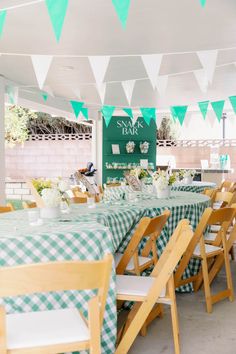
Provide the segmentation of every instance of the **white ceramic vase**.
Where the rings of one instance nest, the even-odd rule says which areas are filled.
[[[60,217],[61,213],[60,211],[60,207],[59,206],[57,207],[44,207],[40,209],[40,217],[44,219],[52,219]]]
[[[190,176],[186,177],[184,179],[184,184],[192,184],[193,180],[194,179]]]
[[[170,196],[171,190],[169,186],[167,188],[160,190],[161,189],[156,189],[157,193],[157,198],[162,199],[169,198]]]

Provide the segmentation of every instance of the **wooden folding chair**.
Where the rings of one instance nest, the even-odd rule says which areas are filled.
[[[232,189],[235,183],[234,182],[225,180],[225,181],[222,182],[219,188],[219,190],[223,192],[230,191],[230,189]]]
[[[211,313],[213,304],[227,297],[228,297],[231,302],[234,298],[234,293],[232,281],[232,277],[230,267],[228,250],[226,244],[226,239],[227,225],[229,226],[231,221],[235,215],[235,208],[228,208],[216,210],[212,210],[211,208],[207,208],[204,213],[195,231],[194,236],[188,248],[184,254],[174,276],[175,280],[175,286],[178,287],[193,282],[195,292],[199,289],[203,281],[207,312]],[[222,291],[215,295],[211,294],[209,278],[209,267],[213,265],[215,258],[219,255],[223,255],[226,272],[227,282],[227,286],[226,290]],[[218,246],[206,244],[204,238],[204,234],[210,226],[216,224],[220,224],[221,228],[220,232],[221,238],[221,242]],[[188,264],[192,257],[201,261],[201,265],[198,274],[183,279],[183,275]]]
[[[8,205],[4,206],[0,206],[0,213],[4,213],[13,211],[14,209],[13,210],[11,206],[6,206]]]
[[[3,306],[0,311],[1,335],[0,333],[1,348],[1,354],[49,354],[71,352],[89,349],[92,354],[101,354],[100,336],[109,284],[112,265],[112,255],[106,255],[103,260],[97,261],[71,261],[26,265],[14,267],[0,267],[0,297],[17,296],[26,295],[43,292],[94,289],[98,289],[98,294],[93,297],[88,303],[88,323],[76,308],[71,308],[47,311],[11,314],[6,315]]]
[[[176,354],[180,354],[179,337],[179,329],[173,277],[173,273],[176,266],[181,258],[193,236],[188,220],[182,220],[178,225],[154,269],[149,277],[138,276],[120,275],[117,276],[117,299],[125,301],[134,301],[135,303],[129,314],[127,321],[123,328],[122,337],[118,345],[115,354],[123,354],[127,353],[134,341],[144,323],[148,320],[152,310],[156,303],[164,303],[171,306],[172,325],[173,329],[175,350]]]
[[[215,198],[216,192],[217,194],[217,189],[205,189],[202,194],[203,194],[209,197],[211,201],[211,205],[212,207]]]
[[[230,205],[235,202],[235,193],[229,192],[217,192],[215,195],[214,201],[213,204],[213,209],[217,209],[225,207]]]
[[[116,253],[114,257],[116,266],[116,274],[122,274],[127,273],[139,275],[145,270],[156,264],[158,260],[157,249],[157,244],[156,246],[157,239],[160,235],[170,215],[170,210],[165,210],[162,215],[152,218],[145,217],[141,219],[124,253]],[[148,238],[146,244],[144,248],[141,252],[140,257],[138,252],[140,243],[144,238]]]
[[[70,199],[72,203],[76,204],[87,203],[87,196],[85,195],[82,197],[73,197]]]
[[[22,204],[23,209],[26,209],[37,208],[37,206],[36,202],[29,202],[23,201]]]

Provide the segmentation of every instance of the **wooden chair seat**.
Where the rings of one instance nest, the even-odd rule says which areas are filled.
[[[218,254],[223,253],[223,249],[220,247],[214,246],[206,243],[205,248],[206,257],[212,257],[218,255]],[[201,254],[200,245],[198,244],[195,249],[193,255],[193,256],[198,258],[202,258]]]
[[[147,296],[152,285],[156,278],[152,277],[137,276],[123,275],[117,275],[116,282],[117,299],[120,300],[124,300],[137,301],[137,296],[142,298],[142,302],[146,296]],[[161,293],[157,302],[158,302],[162,303],[162,299],[165,298],[166,294],[166,289],[163,289]]]
[[[152,265],[153,263],[153,262],[152,258],[140,256],[138,256],[138,262],[140,271],[142,272],[142,270],[146,269]],[[135,259],[131,258],[127,266],[125,271],[135,273],[135,267],[134,260]],[[115,265],[117,267],[119,263],[123,256],[123,254],[121,253],[117,253],[114,255]]]
[[[37,312],[11,314],[6,316],[7,340],[7,350],[16,350],[22,348],[30,348],[52,346],[60,344],[78,343],[90,340],[90,336],[88,326],[77,309],[73,308],[69,309],[65,309]]]

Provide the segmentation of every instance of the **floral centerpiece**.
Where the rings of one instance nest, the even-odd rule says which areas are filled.
[[[170,189],[172,185],[176,182],[176,175],[174,174],[170,174],[169,171],[157,171],[152,174],[153,182],[154,186],[155,186],[158,198],[168,198],[170,195]]]
[[[141,180],[146,178],[149,177],[149,174],[147,170],[143,169],[137,167],[137,168],[130,170],[130,175],[136,176],[137,179]]]
[[[149,144],[150,146],[149,142],[145,141],[146,142],[140,142],[140,150],[142,154],[147,154],[149,150]]]
[[[42,199],[45,207],[41,209],[41,216],[45,218],[51,218],[56,217],[60,215],[60,206],[62,202],[67,203],[67,206],[69,200],[66,192],[69,188],[68,184],[60,178],[49,180],[51,179],[45,179],[39,178],[41,179],[32,179],[32,183],[34,187]]]
[[[195,176],[196,172],[195,170],[182,170],[181,173],[183,182],[186,184],[192,184],[194,176]]]
[[[127,153],[134,153],[135,145],[134,141],[129,141],[126,145],[126,149]]]

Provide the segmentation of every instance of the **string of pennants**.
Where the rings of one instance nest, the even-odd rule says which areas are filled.
[[[47,8],[52,25],[53,29],[57,42],[59,42],[62,32],[63,26],[67,11],[68,7],[69,0],[44,0]],[[125,29],[127,24],[128,16],[130,8],[131,0],[112,0],[112,3],[117,14],[118,18],[121,23],[123,29]],[[3,30],[6,19],[8,9],[3,9],[5,10],[0,11],[0,37],[2,34]],[[198,0],[201,6],[205,8],[206,0]],[[11,9],[17,8],[21,6],[12,6]],[[28,5],[27,3],[22,5],[23,7]],[[29,5],[33,5],[32,1]]]
[[[198,102],[198,107],[201,113],[204,120],[206,120],[207,112],[210,104],[219,123],[220,122],[223,114],[225,104],[225,100],[211,101],[207,100],[205,101]],[[89,109],[84,106],[85,102],[73,100],[70,100],[70,104],[76,118],[77,120],[81,114],[87,121],[89,118]],[[170,111],[173,119],[178,121],[182,127],[188,110],[188,105],[183,105],[179,106],[171,106]],[[149,126],[152,120],[156,121],[156,108],[140,107],[140,113]],[[13,105],[18,103],[18,95],[19,91],[18,87],[7,85],[6,88],[6,92],[8,96],[9,103]],[[104,118],[107,127],[108,127],[116,107],[111,105],[102,105],[101,112]],[[122,109],[133,121],[134,125],[140,114],[134,114],[132,108],[128,107]],[[236,95],[228,97],[234,112],[236,115]],[[40,94],[45,103],[48,99],[49,93],[45,91],[41,91]]]

